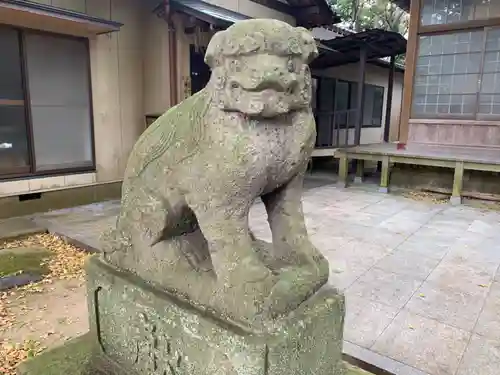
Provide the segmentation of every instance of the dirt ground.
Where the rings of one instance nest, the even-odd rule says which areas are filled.
[[[54,253],[54,257],[49,261],[48,266],[51,271],[42,282],[0,293],[0,374],[5,375],[15,374],[15,369],[18,364],[25,359],[40,353],[44,350],[62,344],[67,340],[85,333],[88,329],[87,314],[86,290],[83,274],[83,265],[87,255],[56,237],[49,235],[39,235],[20,241],[9,243],[0,244],[0,248],[27,245],[40,244]]]

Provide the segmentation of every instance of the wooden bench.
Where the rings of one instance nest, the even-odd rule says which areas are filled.
[[[398,150],[395,144],[385,143],[357,146],[337,150],[334,157],[339,159],[339,185],[346,188],[348,184],[348,176],[349,160],[357,160],[356,181],[362,181],[365,161],[376,161],[382,164],[379,190],[385,193],[389,192],[389,178],[391,166],[395,163],[419,165],[425,166],[450,168],[454,169],[454,175],[452,193],[449,203],[461,205],[464,170],[470,170],[496,172],[500,172],[500,150],[446,146],[408,145],[406,149]]]

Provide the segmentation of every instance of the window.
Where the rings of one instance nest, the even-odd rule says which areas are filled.
[[[424,26],[428,25],[447,24],[492,18],[496,17],[500,17],[500,2],[497,0],[423,0],[421,15],[421,24]]]
[[[6,29],[0,29],[0,49],[2,52],[2,57],[0,60],[0,174],[4,174],[11,173],[17,170],[26,172],[29,171],[29,159],[27,135],[28,131],[26,125],[26,112],[23,88],[23,82],[21,66],[21,53],[19,41],[20,37],[19,33],[14,30]]]
[[[478,119],[500,115],[500,48],[500,29],[488,29],[436,35],[420,36],[418,57],[416,67],[413,96],[412,117],[417,118],[453,118]]]
[[[324,147],[332,145],[333,131],[337,129],[354,128],[356,124],[357,114],[357,91],[358,83],[354,82],[324,77],[317,77],[313,86],[314,107],[317,127],[317,147]],[[365,97],[362,127],[381,127],[382,123],[384,100],[384,87],[369,84],[365,84]]]
[[[365,92],[365,99],[363,116],[364,118],[363,122],[363,126],[368,127],[381,127],[382,125],[383,110],[384,104],[384,88],[379,86],[371,85],[366,85]]]
[[[0,176],[38,175],[66,170],[84,170],[92,169],[94,165],[89,78],[89,63],[88,48],[86,40],[39,33],[35,33],[8,28],[0,28],[0,47],[2,54],[0,61]]]

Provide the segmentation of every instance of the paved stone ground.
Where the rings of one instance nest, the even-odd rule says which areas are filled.
[[[346,353],[399,375],[498,375],[500,367],[500,212],[464,206],[456,207],[412,200],[401,196],[379,194],[371,186],[338,189],[331,183],[316,179],[307,181],[304,197],[304,210],[312,241],[327,255],[331,264],[331,283],[344,290],[347,300],[347,311],[344,349]],[[97,246],[99,233],[112,224],[120,206],[117,201],[75,208],[32,217],[37,224],[48,225],[54,231],[92,246]],[[259,237],[271,240],[263,205],[257,203],[251,213],[251,227]]]

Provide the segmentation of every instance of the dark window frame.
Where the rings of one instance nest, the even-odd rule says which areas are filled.
[[[317,87],[315,95],[316,97],[316,108],[313,108],[315,116],[319,115],[333,114],[337,112],[337,101],[335,98],[333,110],[325,111],[320,108],[320,88],[324,79],[335,80],[335,95],[337,95],[337,82],[348,83],[348,109],[342,111],[353,113],[355,115],[358,107],[352,103],[353,96],[352,92],[353,90],[353,86],[358,84],[357,82],[338,78],[318,75],[313,75],[312,78],[317,80]],[[384,125],[384,100],[382,99],[382,103],[380,125],[376,124],[365,124],[363,121],[362,128],[382,128]],[[386,88],[382,86],[371,84],[365,82],[365,96],[368,85],[378,89],[381,89],[383,98],[385,98],[385,92]],[[348,129],[355,129],[355,117],[357,116],[354,116],[352,124],[349,124]],[[346,125],[339,125],[340,130],[346,129]],[[354,95],[354,99],[356,99],[356,95]]]
[[[91,68],[90,45],[88,38],[43,31],[6,25],[0,25],[0,30],[5,29],[15,30],[19,36],[19,44],[21,56],[21,68],[23,91],[24,95],[25,125],[27,128],[28,153],[29,167],[15,167],[9,172],[0,172],[0,182],[8,180],[73,174],[88,173],[96,172],[96,158],[95,135],[92,86],[91,77]],[[27,33],[45,35],[50,35],[61,38],[76,40],[84,44],[86,51],[87,63],[88,93],[89,97],[90,125],[91,155],[92,160],[90,165],[77,167],[57,168],[49,170],[37,171],[36,168],[35,143],[33,131],[33,124],[31,114],[31,105],[29,85],[29,76],[27,66],[27,59],[26,42],[25,38]]]

